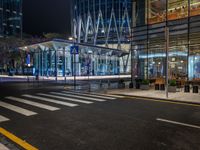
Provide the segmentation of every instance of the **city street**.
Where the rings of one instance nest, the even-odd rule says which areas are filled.
[[[0,23],[0,150],[200,150],[200,0],[93,0],[23,0],[0,0],[0,12],[1,16]]]
[[[21,149],[24,144],[20,145],[18,140],[6,137],[7,134],[3,135],[1,131],[5,130],[28,143],[31,150],[30,146],[43,150],[114,150],[157,149],[171,149],[196,150],[200,149],[200,105],[191,105],[183,103],[170,103],[163,101],[156,101],[145,99],[139,99],[114,95],[110,95],[99,93],[89,93],[83,90],[79,91],[75,91],[64,89],[62,85],[56,86],[53,90],[52,86],[47,87],[30,87],[25,84],[20,84],[0,85],[1,94],[0,109],[0,135],[1,139],[0,144],[5,146],[9,149]]]

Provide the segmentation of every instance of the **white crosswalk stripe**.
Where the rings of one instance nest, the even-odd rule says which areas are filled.
[[[96,94],[97,95],[110,97],[119,98],[124,98],[124,96],[117,95],[109,94],[95,93],[94,92],[90,94]]]
[[[11,150],[8,148],[4,145],[0,143],[0,150]]]
[[[79,95],[84,96],[93,97],[106,99],[111,100],[115,99],[117,98],[108,97],[96,95],[88,94],[84,93],[80,93],[67,91],[63,91],[61,92],[67,93]]]
[[[64,96],[68,96],[76,98],[84,99],[88,100],[102,102],[106,100],[94,98],[90,97],[86,97],[75,95],[70,94],[66,94],[62,93],[64,94],[61,93],[56,93],[59,94]],[[50,93],[57,94],[55,93],[57,92],[52,92]]]
[[[45,97],[30,95],[26,94],[21,96],[26,97],[41,100],[39,101],[44,101],[53,103],[66,106],[71,107],[75,107],[80,105],[76,104],[65,102],[52,99],[46,98]]]
[[[5,102],[0,102],[0,107],[3,107],[10,110],[18,113],[23,115],[28,116],[36,115],[37,113],[23,108],[16,106],[13,105]]]
[[[0,115],[0,122],[3,122],[11,120],[5,117]],[[0,150],[1,150],[1,149],[0,148]]]
[[[52,111],[59,110],[60,108],[55,107],[47,105],[40,103],[35,102],[28,100],[27,100],[20,98],[9,96],[11,97],[6,97],[6,99],[7,99],[18,102],[30,105],[40,108]]]
[[[75,102],[78,102],[86,104],[90,104],[94,103],[90,101],[80,100],[72,98],[68,98],[66,97],[67,95],[63,93],[54,92],[50,92],[51,94],[55,94],[55,95],[51,95],[47,94],[49,95],[40,93],[37,95],[48,96],[54,98],[62,99],[63,100],[67,100]],[[56,95],[60,95],[61,96],[54,96]],[[63,96],[65,97],[60,97]]]

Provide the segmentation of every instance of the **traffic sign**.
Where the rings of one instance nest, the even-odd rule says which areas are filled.
[[[31,58],[30,54],[27,54],[26,59],[26,63],[29,67],[30,65],[30,60],[31,62],[30,58],[31,60],[30,56]]]
[[[79,47],[77,46],[71,46],[70,51],[71,54],[79,54]]]

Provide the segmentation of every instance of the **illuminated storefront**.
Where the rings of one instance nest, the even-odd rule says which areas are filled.
[[[166,74],[166,45],[165,28],[168,27],[169,29],[169,77],[172,78],[184,78],[195,79],[200,78],[200,0],[137,0],[136,3],[137,7],[136,18],[136,27],[132,27],[132,49],[133,75],[137,77],[144,78],[151,78],[164,77]]]

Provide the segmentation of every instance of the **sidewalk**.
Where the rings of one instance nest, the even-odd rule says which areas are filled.
[[[76,80],[79,81],[97,80],[104,80],[115,79],[119,80],[121,78],[129,78],[132,76],[128,75],[108,75],[104,76],[76,76]],[[6,82],[21,81],[25,81],[29,80],[30,81],[36,81],[36,77],[34,76],[20,76],[16,75],[12,76],[4,75],[0,75],[0,82]],[[74,80],[74,76],[72,76],[60,77],[62,76],[54,77],[40,76],[39,79],[41,81],[65,81],[65,79],[68,81],[72,81]]]
[[[147,98],[151,98],[158,99],[169,100],[188,103],[200,104],[200,93],[191,93],[193,92],[187,93],[182,92],[184,91],[173,93],[169,93],[169,98],[167,99],[165,91],[157,91],[153,89],[148,90],[130,89],[117,89],[113,90],[108,90],[107,93],[110,94],[115,94],[129,96],[142,97]]]

